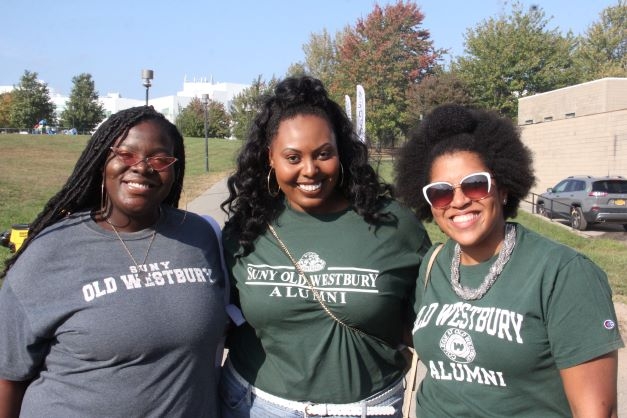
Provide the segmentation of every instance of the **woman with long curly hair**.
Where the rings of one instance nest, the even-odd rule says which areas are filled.
[[[221,380],[222,412],[225,417],[379,416],[400,416],[406,360],[400,349],[412,321],[410,299],[421,259],[430,245],[429,237],[415,215],[392,200],[389,186],[381,182],[368,161],[367,147],[356,137],[352,124],[341,107],[330,98],[320,80],[304,76],[282,80],[273,94],[265,99],[237,161],[237,170],[228,180],[230,195],[223,205],[230,215],[223,232],[226,261],[235,285],[234,293],[248,323],[232,330],[228,339],[229,354]]]
[[[434,220],[449,239],[442,247],[437,246],[425,256],[434,260],[430,273],[421,267],[416,293],[415,311],[417,316],[412,332],[416,351],[427,368],[427,374],[417,392],[416,411],[419,417],[609,417],[616,416],[617,349],[623,347],[606,274],[590,260],[572,249],[539,235],[507,219],[516,217],[520,202],[526,197],[535,180],[531,154],[511,121],[492,112],[448,104],[433,109],[401,151],[397,163],[397,190],[399,198],[415,209],[423,221]]]
[[[0,294],[0,417],[127,417],[132,416],[217,417],[217,379],[221,342],[226,325],[224,302],[224,273],[221,269],[219,243],[212,227],[200,216],[177,209],[185,171],[184,139],[174,125],[151,107],[142,106],[124,110],[110,116],[90,138],[70,177],[30,226],[29,236],[18,252],[6,263],[5,278]]]

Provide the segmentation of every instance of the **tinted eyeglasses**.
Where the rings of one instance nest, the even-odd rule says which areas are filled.
[[[152,169],[159,172],[165,170],[178,160],[176,157],[170,156],[161,156],[143,157],[136,153],[128,151],[115,147],[110,147],[111,150],[122,163],[129,167],[134,166],[143,161]]]
[[[466,176],[456,185],[446,182],[437,182],[431,183],[423,187],[423,194],[428,203],[434,208],[444,208],[450,205],[454,198],[455,189],[460,188],[465,196],[474,201],[478,201],[489,196],[491,188],[491,175],[487,172],[472,173]]]

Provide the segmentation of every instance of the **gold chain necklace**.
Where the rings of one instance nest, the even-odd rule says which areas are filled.
[[[122,244],[127,253],[134,263],[137,270],[137,274],[140,279],[144,279],[148,278],[148,272],[140,269],[139,265],[133,256],[123,239],[122,239],[115,226],[109,222],[107,222],[112,228],[117,237]],[[155,226],[155,229],[151,237],[150,242],[141,265],[145,265],[147,258],[153,242],[156,236],[157,231]]]
[[[319,303],[323,309],[331,318],[344,327],[363,335],[369,335],[364,332],[346,323],[337,317],[327,306],[319,292],[314,286],[312,282],[302,269],[302,266],[294,259],[289,250],[282,240],[279,237],[273,226],[269,223],[267,223],[269,230],[276,240],[283,251],[291,261],[297,271],[306,281],[315,298]]]

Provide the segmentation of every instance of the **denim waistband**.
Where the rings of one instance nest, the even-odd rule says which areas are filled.
[[[398,393],[399,389],[403,388],[403,378],[394,384],[366,400],[345,404],[323,404],[307,402],[299,402],[286,399],[273,395],[253,386],[242,377],[235,369],[228,358],[225,365],[236,380],[244,387],[250,387],[251,393],[263,400],[285,408],[297,411],[302,412],[304,417],[313,416],[328,416],[351,415],[363,416],[365,411],[365,416],[395,415],[396,410],[393,406],[377,406],[371,405],[383,402]]]

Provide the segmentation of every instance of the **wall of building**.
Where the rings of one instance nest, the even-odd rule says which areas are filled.
[[[519,104],[518,121],[523,142],[530,148],[533,154],[537,183],[531,192],[540,193],[553,186],[560,180],[571,175],[591,175],[595,176],[620,175],[627,177],[627,78],[607,78],[520,99]]]

